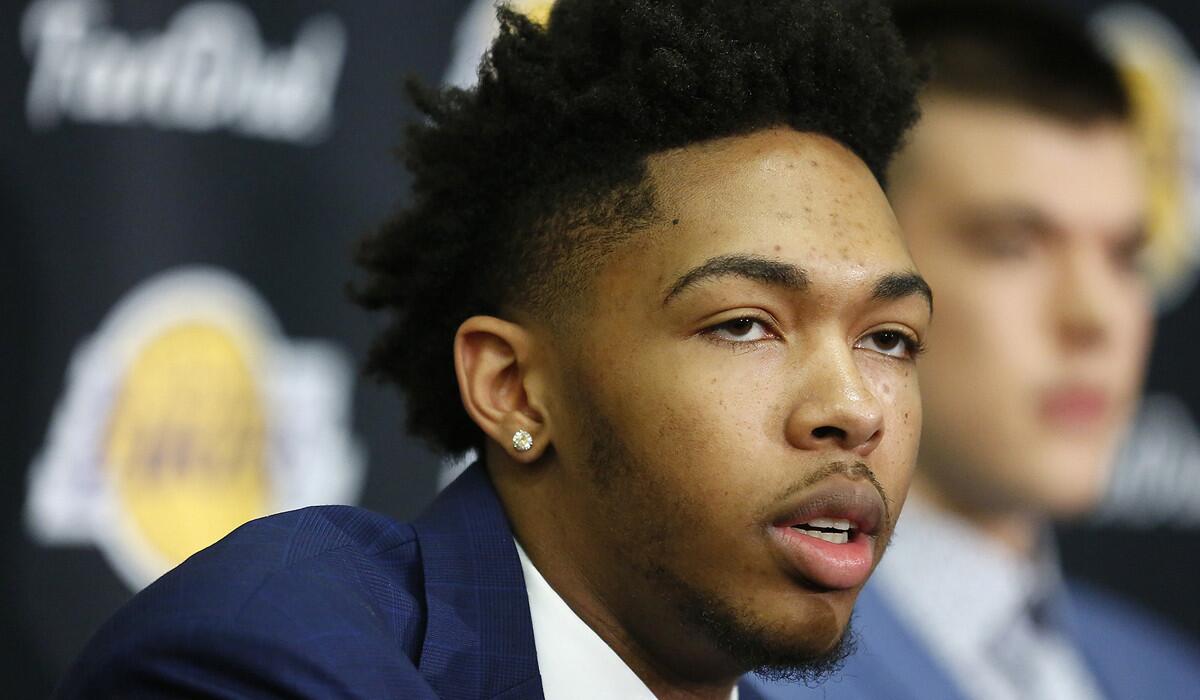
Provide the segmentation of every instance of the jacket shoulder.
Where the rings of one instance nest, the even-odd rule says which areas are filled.
[[[1115,697],[1184,697],[1193,693],[1200,685],[1200,650],[1194,641],[1154,615],[1113,595],[1082,583],[1071,582],[1070,597],[1078,642],[1092,667]]]
[[[302,697],[340,697],[425,696],[414,662],[419,655],[425,615],[420,553],[411,527],[370,511],[341,505],[297,510],[252,521],[192,557],[137,595],[96,634],[60,688],[60,697],[200,695],[210,697],[252,697],[285,693]]]

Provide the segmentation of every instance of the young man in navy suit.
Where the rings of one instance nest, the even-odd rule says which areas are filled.
[[[931,313],[931,292],[912,264],[879,182],[915,112],[916,74],[883,9],[859,0],[560,0],[544,27],[508,11],[474,90],[416,94],[428,118],[410,129],[405,158],[414,176],[412,203],[364,244],[359,257],[369,273],[359,299],[393,316],[369,358],[373,371],[406,391],[410,429],[451,454],[474,448],[481,458],[412,525],[346,507],[309,509],[253,522],[147,588],[98,634],[62,687],[61,697],[734,697],[746,671],[816,680],[845,653],[844,636],[856,595],[882,554],[907,490],[922,420],[915,365]]]
[[[1062,579],[1048,530],[1050,520],[1085,513],[1101,497],[1115,450],[1139,397],[1151,328],[1151,293],[1138,261],[1145,240],[1146,198],[1130,106],[1115,71],[1079,26],[1008,1],[991,4],[944,1],[897,3],[896,18],[913,51],[932,59],[932,77],[921,98],[922,119],[892,168],[889,194],[917,264],[938,293],[938,321],[920,371],[926,412],[917,476],[889,556],[859,600],[855,623],[863,643],[838,678],[817,689],[778,685],[765,689],[774,698],[1004,699],[1193,698],[1200,690],[1200,658],[1190,644],[1124,604]]]

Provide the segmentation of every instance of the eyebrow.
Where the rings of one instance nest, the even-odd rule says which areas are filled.
[[[887,274],[878,280],[874,286],[873,297],[880,301],[897,300],[915,295],[924,297],[931,312],[933,308],[933,297],[932,290],[924,279],[914,272]]]
[[[663,305],[667,305],[673,298],[685,290],[706,281],[727,276],[735,276],[795,290],[804,290],[810,285],[807,273],[801,268],[792,264],[760,256],[731,254],[711,258],[680,276],[665,295]]]

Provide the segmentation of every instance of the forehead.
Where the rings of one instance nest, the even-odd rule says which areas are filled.
[[[643,268],[652,263],[663,282],[667,276],[717,255],[739,253],[776,258],[802,266],[817,283],[823,273],[836,274],[843,283],[849,277],[873,278],[880,273],[911,269],[911,264],[886,199],[866,165],[846,147],[824,136],[780,128],[691,146],[650,157],[648,164],[661,223],[645,240],[637,255]]]
[[[1014,106],[947,96],[931,96],[922,100],[922,118],[897,162],[898,175],[893,191],[898,207],[904,208],[904,198],[908,192],[934,193],[946,203],[1035,207],[1067,227],[1108,228],[1127,225],[1141,217],[1146,198],[1137,141],[1129,125],[1104,120],[1091,125],[1077,125]]]

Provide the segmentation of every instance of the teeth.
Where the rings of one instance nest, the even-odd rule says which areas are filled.
[[[835,529],[847,531],[851,530],[851,524],[849,520],[845,519],[823,518],[818,518],[804,523],[812,527],[827,529]]]
[[[849,538],[847,533],[830,533],[817,531],[803,530],[799,530],[805,535],[836,544],[843,544],[847,543]]]

